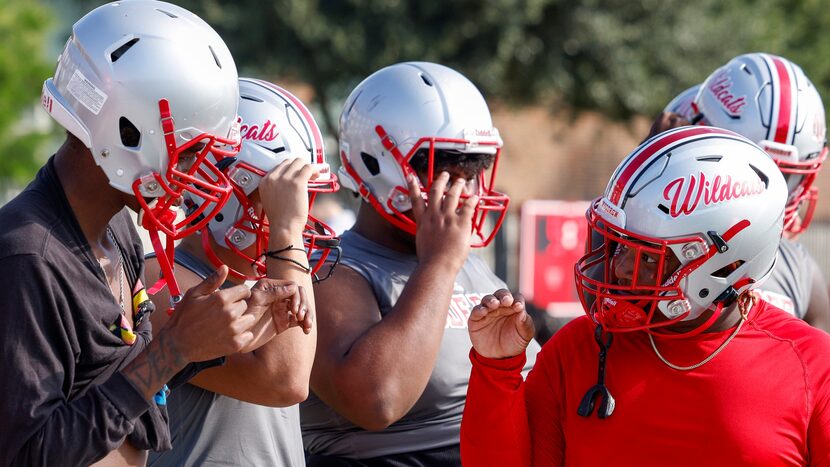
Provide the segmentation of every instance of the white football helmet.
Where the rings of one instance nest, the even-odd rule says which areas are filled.
[[[697,114],[692,105],[701,85],[699,84],[687,89],[674,98],[664,109],[664,112],[669,112],[678,114],[690,122],[695,123],[695,118]]]
[[[422,62],[407,62],[386,67],[369,76],[354,89],[346,101],[340,119],[340,152],[342,164],[339,174],[342,185],[356,192],[390,223],[407,232],[414,234],[417,226],[410,213],[411,207],[406,177],[416,172],[409,163],[419,150],[428,152],[427,186],[421,191],[427,193],[434,177],[432,169],[436,151],[451,154],[486,154],[495,156],[492,167],[478,176],[479,204],[473,219],[472,246],[483,246],[489,243],[502,223],[509,200],[507,196],[494,190],[494,182],[503,141],[493,126],[488,106],[480,92],[469,80],[456,71],[438,64]],[[494,220],[485,226],[487,213],[494,213]]]
[[[156,0],[131,0],[103,5],[90,12],[73,25],[72,34],[59,58],[54,77],[46,80],[42,93],[42,105],[57,122],[86,145],[114,188],[127,193],[134,193],[142,207],[142,226],[158,230],[175,239],[190,235],[215,215],[230,196],[231,188],[227,178],[205,157],[210,154],[219,159],[235,154],[238,143],[235,128],[238,99],[237,72],[232,56],[223,41],[211,27],[194,14],[178,6]],[[203,198],[202,210],[179,222],[175,220],[174,204],[184,192]],[[179,165],[180,155],[186,152],[195,156],[195,161],[185,160]],[[145,198],[156,200],[148,204]]]
[[[697,113],[701,114],[701,123],[731,130],[746,137],[766,150],[779,166],[787,181],[789,196],[785,218],[785,230],[792,234],[801,233],[811,222],[818,193],[813,183],[826,155],[826,124],[823,104],[817,90],[799,66],[781,57],[760,52],[738,56],[711,74],[701,86],[693,104]]]
[[[225,247],[252,264],[253,272],[244,273],[230,268],[231,274],[239,278],[254,279],[264,277],[266,273],[264,254],[268,247],[269,223],[260,206],[252,202],[249,197],[258,187],[261,179],[283,161],[300,158],[317,167],[321,174],[308,185],[310,210],[318,193],[336,191],[339,187],[336,176],[331,173],[325,157],[322,133],[310,112],[300,100],[288,91],[271,83],[257,79],[239,78],[240,99],[239,112],[241,120],[240,132],[243,144],[235,158],[227,158],[217,163],[227,175],[233,186],[234,195],[202,231],[203,245],[208,256],[217,267],[223,263],[213,250],[207,237],[211,235],[217,244]],[[310,215],[303,236],[309,259],[314,251],[323,250],[312,266],[312,272],[315,276],[325,263],[330,251],[334,250],[339,258],[339,242],[333,230],[321,221]],[[185,196],[185,205],[188,210],[195,210],[204,198]],[[320,280],[331,274],[331,267]]]
[[[702,332],[719,317],[721,309],[734,301],[742,292],[757,287],[768,277],[774,265],[783,227],[786,185],[780,171],[764,151],[748,140],[727,130],[702,126],[687,126],[668,131],[646,141],[623,160],[614,173],[603,196],[593,202],[587,216],[593,239],[599,239],[575,265],[577,289],[587,314],[607,331],[649,330],[698,318],[708,309],[716,310],[711,319],[681,336]],[[624,281],[616,276],[615,262],[621,246],[633,251],[633,279]],[[654,261],[658,272],[650,282],[639,281],[637,271],[645,266],[645,261]],[[680,262],[676,271],[665,270],[668,259]]]

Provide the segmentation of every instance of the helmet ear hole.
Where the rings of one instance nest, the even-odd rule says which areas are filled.
[[[139,146],[140,142],[141,134],[132,122],[125,117],[121,116],[119,120],[119,126],[121,142],[126,147],[135,148]]]
[[[372,176],[377,176],[380,172],[379,162],[375,157],[364,152],[361,152],[361,158],[365,166]]]

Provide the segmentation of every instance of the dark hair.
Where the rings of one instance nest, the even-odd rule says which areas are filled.
[[[434,154],[434,173],[437,174],[445,170],[452,168],[454,172],[459,172],[467,178],[471,178],[490,167],[495,159],[495,154],[471,153],[463,153],[458,151],[435,149]],[[429,162],[429,152],[428,148],[422,148],[417,151],[409,161],[410,166],[418,173],[424,173],[428,170]]]

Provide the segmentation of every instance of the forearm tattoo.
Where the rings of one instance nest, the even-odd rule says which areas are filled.
[[[140,355],[121,372],[129,379],[144,396],[147,401],[152,400],[153,396],[182,368],[188,363],[176,346],[175,340],[166,333],[161,332]]]

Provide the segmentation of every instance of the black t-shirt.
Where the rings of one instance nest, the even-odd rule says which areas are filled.
[[[169,449],[170,441],[165,408],[145,401],[142,395],[119,371],[145,348],[151,339],[150,319],[146,319],[135,329],[137,340],[129,346],[110,328],[118,319],[121,311],[71,209],[50,159],[30,185],[18,196],[0,209],[0,301],[3,317],[0,340],[0,465],[89,465],[119,446],[126,437],[139,449]],[[131,292],[143,275],[143,249],[126,209],[111,219],[109,225],[121,250]]]

